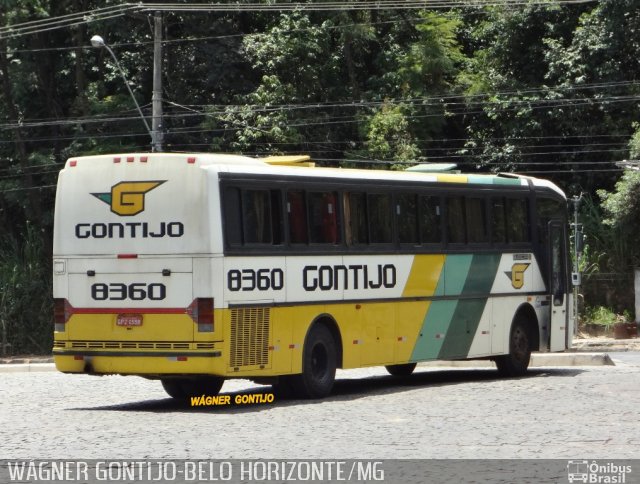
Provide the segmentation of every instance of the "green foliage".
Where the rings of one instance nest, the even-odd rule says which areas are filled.
[[[598,193],[602,200],[602,205],[604,209],[609,216],[604,222],[615,227],[615,225],[622,226],[632,222],[637,219],[640,214],[640,201],[638,195],[640,187],[640,171],[632,170],[627,170],[616,184],[614,192],[608,192],[604,190],[599,190]]]
[[[447,92],[451,90],[460,65],[465,59],[458,39],[457,32],[461,24],[460,20],[450,15],[445,16],[432,12],[422,12],[421,17],[421,22],[416,25],[418,39],[409,46],[406,52],[399,56],[399,74],[402,80],[402,89],[405,94],[411,96],[418,96],[426,93]]]
[[[591,324],[601,325],[608,329],[619,320],[618,315],[609,308],[601,306],[596,306],[594,307],[589,307],[585,308],[585,313],[583,321],[584,323]]]
[[[49,352],[52,344],[52,321],[51,276],[50,265],[44,255],[43,233],[33,226],[29,224],[20,240],[6,235],[0,239],[0,339],[2,347],[6,346],[5,353],[12,354],[38,353],[44,354]]]
[[[629,142],[629,150],[630,158],[637,162],[640,161],[640,125],[637,123],[632,123],[635,130],[634,134]]]
[[[259,155],[309,153],[320,164],[366,166],[369,160],[382,160],[399,169],[406,161],[454,161],[467,172],[516,171],[547,177],[572,194],[586,191],[591,197],[580,213],[587,237],[583,266],[590,274],[627,273],[640,259],[637,174],[627,173],[619,180],[611,162],[640,157],[640,107],[636,101],[640,92],[640,0],[605,0],[575,4],[544,3],[490,7],[468,5],[458,9],[396,10],[194,13],[164,13],[164,107],[167,151],[225,151]],[[88,47],[90,34],[101,31],[118,58],[137,99],[148,116],[152,94],[152,33],[145,20],[135,15],[0,40],[0,229],[3,241],[1,275],[7,290],[2,313],[10,325],[27,307],[14,286],[29,295],[35,308],[45,308],[49,289],[33,287],[20,273],[38,274],[39,281],[48,280],[55,178],[67,157],[106,152],[148,151],[150,139],[109,53]],[[0,25],[7,26],[104,7],[94,0],[0,0]],[[38,316],[32,311],[30,322],[49,320],[48,308]],[[628,294],[629,288],[621,283],[610,294]],[[22,333],[15,348],[29,347]],[[39,252],[33,252],[37,239],[42,236]],[[601,194],[602,210],[595,192]]]
[[[628,247],[624,234],[625,230],[623,226],[617,226],[613,227],[607,223],[601,209],[588,194],[581,204],[580,218],[585,236],[585,247],[583,255],[583,269],[586,274],[599,273],[624,273],[629,271],[630,267]]]
[[[408,131],[409,122],[404,112],[404,107],[400,105],[394,106],[383,104],[380,110],[369,118],[365,131],[365,150],[355,155],[366,159],[404,162],[405,161],[415,161],[420,159],[420,150],[412,140],[411,135]]]
[[[614,191],[598,190],[598,194],[602,200],[602,206],[607,216],[603,221],[610,229],[610,233],[614,233],[616,237],[615,245],[620,247],[620,252],[624,253],[624,266],[617,268],[627,270],[640,265],[640,235],[637,224],[640,219],[640,201],[638,195],[640,191],[640,171],[627,170],[616,184]]]
[[[581,263],[581,269],[584,274],[581,290],[587,303],[593,305],[604,305],[620,312],[633,307],[634,302],[633,283],[634,260],[638,252],[631,240],[633,225],[625,224],[610,224],[603,210],[590,196],[587,196],[581,205],[580,218],[586,238],[585,246]]]

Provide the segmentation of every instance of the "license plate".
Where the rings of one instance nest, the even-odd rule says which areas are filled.
[[[141,326],[143,322],[142,319],[142,315],[138,314],[119,314],[117,318],[116,325],[124,327],[134,327]]]

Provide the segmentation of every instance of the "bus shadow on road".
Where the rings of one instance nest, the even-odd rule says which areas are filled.
[[[275,407],[310,405],[334,401],[347,401],[424,389],[467,384],[492,384],[496,382],[516,381],[550,377],[558,378],[565,377],[575,377],[585,370],[573,368],[553,368],[551,369],[532,369],[523,377],[506,379],[499,376],[495,369],[446,369],[434,371],[417,371],[412,376],[402,377],[386,375],[378,375],[359,378],[337,378],[331,395],[322,400],[310,400],[274,397],[272,388],[268,386],[258,386],[234,392],[222,392],[217,400],[213,398],[194,401],[180,401],[168,398],[130,402],[114,405],[69,409],[79,411],[95,410],[118,411],[140,411],[164,413],[165,412],[231,414],[252,413],[265,411]]]
[[[582,370],[573,368],[556,368],[552,369],[531,369],[525,376],[514,378],[505,378],[500,376],[495,369],[447,369],[416,372],[410,376],[402,377],[384,375],[380,376],[373,376],[360,379],[347,379],[337,380],[331,398],[343,400],[357,399],[369,396],[403,392],[421,388],[425,389],[475,383],[487,383],[523,380],[544,377],[574,377],[583,372]]]

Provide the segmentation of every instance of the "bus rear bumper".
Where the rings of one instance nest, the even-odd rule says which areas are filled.
[[[57,370],[66,373],[79,373],[99,375],[115,374],[128,375],[151,376],[196,374],[225,376],[225,369],[221,351],[215,351],[206,353],[174,354],[124,353],[54,352],[54,362]]]

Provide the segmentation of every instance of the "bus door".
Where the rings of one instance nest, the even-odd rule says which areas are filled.
[[[567,282],[567,271],[566,266],[567,260],[566,227],[563,222],[551,220],[548,225],[549,233],[548,244],[549,242],[549,255],[548,286],[551,292],[550,311],[550,351],[560,351],[565,349],[566,345],[566,335],[568,324],[569,313],[568,308],[569,302]]]

